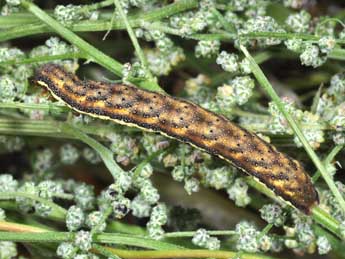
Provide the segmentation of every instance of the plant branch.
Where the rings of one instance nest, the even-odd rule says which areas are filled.
[[[336,145],[323,161],[322,163],[326,166],[330,163],[331,163],[334,158],[345,146],[343,145]],[[319,170],[313,175],[312,179],[313,183],[314,183],[318,180],[321,175],[321,172]]]
[[[28,225],[20,224],[12,222],[4,221],[0,221],[0,229],[1,231],[18,232],[24,232],[39,233],[48,231],[48,230],[38,227],[36,227]]]
[[[133,259],[140,258],[211,258],[231,258],[238,253],[237,252],[227,251],[216,251],[196,249],[185,249],[182,247],[171,244],[142,237],[138,237],[120,234],[106,233],[101,233],[99,234],[95,234],[93,240],[95,242],[103,243],[120,244],[146,248],[151,249],[158,249],[158,251],[150,250],[141,251],[139,250],[125,250],[108,247],[103,247],[96,244],[93,245],[93,251],[99,253],[104,254],[104,249],[113,255],[123,258]],[[40,242],[43,243],[51,243],[70,242],[74,240],[75,233],[65,232],[46,231],[45,229],[35,228],[21,224],[0,221],[0,230],[10,230],[14,231],[27,229],[27,232],[0,232],[0,241],[8,241],[30,243]],[[241,259],[274,259],[274,257],[267,256],[259,254],[255,254],[241,253]]]
[[[91,59],[95,62],[106,68],[111,71],[118,76],[122,78],[122,72],[123,66],[117,61],[113,59],[96,48],[62,25],[33,3],[26,0],[21,1],[22,6],[35,15],[43,22],[50,26],[54,31],[60,35],[69,42],[77,47]],[[162,91],[158,84],[152,81],[145,80],[138,82],[138,86],[154,91]],[[133,79],[129,78],[129,81],[133,81]]]
[[[0,17],[0,29],[2,24],[8,26],[8,24],[13,24],[12,20],[16,21],[16,25],[17,25],[0,32],[0,41],[4,41],[26,36],[44,33],[49,33],[55,31],[47,25],[40,23],[38,23],[34,15],[32,21],[30,22],[28,14],[23,14],[19,16],[17,13],[9,16]],[[131,27],[135,28],[140,26],[142,22],[151,22],[159,20],[184,11],[196,8],[198,5],[198,0],[181,0],[147,12],[132,15],[128,17]],[[109,28],[109,21],[105,20],[101,20],[95,21],[88,20],[75,23],[67,28],[75,32],[100,31],[107,31]],[[125,29],[125,24],[121,21],[117,21],[111,25],[111,29],[117,30],[121,29]],[[21,25],[18,20],[23,21]],[[25,24],[25,27],[21,26]]]
[[[126,29],[134,47],[136,53],[145,71],[147,76],[148,76],[149,80],[154,80],[152,75],[149,69],[148,63],[146,58],[132,29],[130,24],[125,13],[124,12],[119,0],[114,0],[114,2],[116,6],[116,8],[120,14],[121,17],[126,27]]]
[[[151,251],[143,251],[127,250],[117,249],[109,247],[106,247],[107,250],[121,258],[128,259],[157,259],[162,258],[160,259],[167,258],[214,258],[221,259],[236,258],[237,252],[227,251],[216,251],[196,249],[180,250]],[[264,255],[257,253],[258,254],[241,253],[241,259],[274,259],[274,257]]]
[[[28,199],[36,201],[48,206],[52,209],[49,214],[49,217],[58,219],[59,220],[64,219],[66,214],[66,210],[62,207],[58,205],[53,202],[34,195],[22,192],[8,192],[4,193],[0,193],[0,200],[11,200],[15,199],[19,197]]]
[[[68,52],[66,53],[57,55],[53,55],[47,56],[49,55],[42,56],[38,56],[29,58],[19,59],[8,60],[6,61],[0,62],[0,66],[15,65],[24,64],[28,64],[40,62],[45,62],[57,60],[68,59],[81,58],[86,59],[86,57],[80,52]]]
[[[76,128],[71,125],[65,124],[64,123],[61,127],[62,131],[75,137],[88,145],[98,152],[104,163],[112,175],[115,181],[121,173],[125,173],[122,169],[114,160],[113,156],[113,152],[104,146],[94,139],[90,137]]]

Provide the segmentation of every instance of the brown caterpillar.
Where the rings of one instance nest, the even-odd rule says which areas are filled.
[[[154,92],[143,90],[129,85],[90,81],[82,81],[72,74],[65,71],[57,65],[48,64],[43,66],[37,71],[34,80],[37,84],[48,88],[55,98],[60,99],[76,111],[96,117],[111,120],[126,125],[138,127],[163,134],[183,142],[188,143],[225,160],[249,174],[255,177],[283,198],[305,213],[310,214],[311,208],[318,203],[318,196],[309,176],[299,162],[280,152],[253,133],[239,127],[227,119],[190,102]]]

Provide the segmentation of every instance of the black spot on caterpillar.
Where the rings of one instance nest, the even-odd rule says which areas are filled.
[[[190,102],[154,92],[144,90],[124,84],[114,84],[84,80],[80,80],[74,75],[65,71],[57,65],[48,64],[41,67],[36,73],[34,80],[37,84],[45,87],[52,93],[55,98],[60,99],[76,111],[96,117],[113,121],[130,126],[134,126],[160,133],[197,147],[209,153],[217,156],[229,162],[238,168],[255,177],[278,195],[291,203],[306,214],[310,214],[311,208],[318,203],[318,196],[309,176],[299,162],[276,150],[274,146],[270,145],[254,134],[236,125],[227,119]]]

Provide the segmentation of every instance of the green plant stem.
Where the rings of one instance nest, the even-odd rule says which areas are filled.
[[[17,13],[13,13],[9,15],[5,16],[0,16],[0,34],[3,34],[5,37],[4,31],[7,30],[13,30],[14,28],[18,29],[24,24],[30,24],[37,23],[39,20],[34,16],[30,13],[26,12],[25,13],[21,12]]]
[[[75,233],[67,232],[60,232],[50,231],[47,229],[40,227],[35,227],[27,225],[4,221],[0,221],[0,230],[7,232],[0,232],[0,241],[8,241],[30,243],[40,242],[41,243],[51,243],[72,242],[75,237]],[[93,242],[129,245],[152,249],[167,250],[179,250],[184,248],[179,246],[178,246],[164,242],[154,240],[142,237],[143,236],[133,236],[121,234],[105,233],[99,234],[95,233],[93,237]],[[105,247],[97,246],[97,248],[105,249]]]
[[[136,15],[130,15],[128,19],[132,28],[140,27],[143,22],[153,22],[184,11],[198,7],[198,1],[194,0],[182,0],[172,4],[144,13],[139,13]],[[264,38],[273,38],[285,40],[290,39],[301,39],[313,42],[320,40],[321,36],[309,34],[297,33],[275,32],[254,32],[240,35],[241,38],[251,39]],[[25,20],[22,21],[28,26],[24,28],[16,27],[12,28],[7,31],[0,34],[0,41],[3,41],[34,34],[51,32],[50,28],[41,24],[27,24],[31,21]],[[158,30],[168,33],[195,39],[200,40],[233,40],[239,37],[236,33],[222,32],[207,34],[201,34],[183,35],[176,29],[163,25]],[[96,21],[81,21],[76,23],[69,27],[73,31],[106,31],[109,29],[108,22],[109,21],[100,20]],[[112,25],[112,29],[125,29],[125,24],[121,21],[117,21]],[[8,24],[7,20],[13,20],[12,15],[7,17],[3,17],[0,20],[0,24]],[[345,44],[345,40],[341,39],[336,39],[336,44]],[[24,18],[28,16],[26,15],[22,14]],[[17,16],[14,20],[18,20]]]
[[[237,33],[233,32],[219,31],[215,33],[202,34],[198,33],[193,34],[189,35],[184,35],[177,29],[168,26],[167,24],[159,22],[155,22],[150,25],[148,25],[150,28],[159,30],[166,33],[185,37],[198,40],[234,40],[240,37],[244,39],[272,38],[284,40],[293,39],[301,39],[312,42],[317,42],[323,37],[321,36],[314,35],[310,34],[279,32],[253,32],[245,34],[238,35]],[[345,40],[341,39],[335,39],[337,44],[345,44]]]
[[[100,227],[105,223],[113,211],[113,210],[112,206],[109,206],[109,207],[104,210],[103,210],[101,219],[99,220],[98,224],[91,229],[91,233],[92,235],[98,232],[99,232]]]
[[[159,250],[160,251],[148,251],[128,250],[116,249],[108,247],[102,247],[110,252],[122,258],[191,258],[232,258],[237,252],[227,251],[216,251],[196,249],[184,249],[181,247],[167,243],[141,237],[133,237],[126,235],[118,234],[103,233],[94,235],[93,241],[103,243],[120,244]],[[29,232],[16,233],[14,232],[0,232],[0,241],[8,241],[30,243],[40,242],[41,243],[53,243],[70,242],[74,240],[75,234],[68,232],[61,232],[48,231],[39,233]],[[257,254],[252,254],[242,253],[241,255],[242,259],[273,259],[273,257]],[[95,250],[97,251],[97,246],[94,246]]]
[[[136,179],[140,174],[142,170],[146,165],[147,164],[154,159],[162,154],[167,152],[171,150],[172,148],[171,146],[170,148],[164,149],[160,149],[155,152],[154,152],[148,156],[141,162],[137,165],[134,171],[133,175],[133,179]]]
[[[36,227],[28,225],[21,224],[12,222],[4,221],[1,220],[0,223],[0,231],[19,232],[24,232],[39,233],[49,231],[40,227]]]
[[[165,233],[164,236],[166,238],[173,238],[188,237],[192,237],[195,235],[195,231],[184,231],[180,232],[175,232]],[[235,235],[236,233],[236,231],[230,230],[216,230],[214,231],[210,230],[212,231],[207,231],[208,234],[214,236],[228,236]]]
[[[250,39],[265,38],[272,38],[285,40],[292,39],[301,39],[312,42],[317,42],[323,37],[321,36],[316,35],[301,33],[297,33],[277,32],[250,32],[252,33],[242,34],[239,36],[242,38]],[[335,39],[336,43],[339,44],[345,44],[345,40],[341,39]]]
[[[226,81],[236,76],[237,75],[239,75],[239,73],[231,73],[224,71],[222,72],[220,72],[215,75],[211,77],[211,86],[213,87],[217,87],[221,84],[222,84]],[[272,58],[273,54],[272,52],[267,51],[263,51],[255,54],[253,57],[257,63],[258,64],[260,64]],[[192,59],[190,58],[188,57],[188,59]]]
[[[345,50],[341,48],[336,47],[336,48],[333,49],[328,56],[328,58],[330,58],[336,60],[345,61]]]
[[[62,131],[75,137],[88,145],[98,152],[104,163],[112,175],[115,181],[118,178],[119,174],[125,173],[119,165],[114,161],[113,156],[113,152],[104,146],[94,139],[90,137],[76,128],[71,125],[65,124],[64,123],[61,127]]]
[[[73,194],[63,193],[56,193],[55,195],[54,193],[54,197],[59,199],[72,200],[74,199],[74,195]]]
[[[110,244],[114,244],[127,245],[151,249],[158,250],[185,249],[181,246],[180,246],[161,241],[155,240],[142,236],[135,236],[126,234],[110,233],[100,233],[95,235],[93,240],[100,243],[105,244],[109,243]]]
[[[259,240],[266,235],[267,233],[268,235],[268,232],[272,229],[274,225],[270,223],[271,224],[267,224],[262,230],[259,234],[257,238],[257,241],[261,241]]]
[[[140,236],[133,236],[124,234],[112,233],[95,233],[93,236],[93,242],[98,243],[111,244],[126,245],[144,248],[150,249],[161,250],[177,250],[183,249],[183,247],[168,243],[147,238]],[[46,231],[46,232],[35,233],[33,232],[0,232],[0,241],[28,242],[69,242],[74,240],[75,233],[67,232]]]
[[[109,28],[104,35],[102,39],[104,42],[111,31],[111,27],[115,20],[116,14],[115,8],[114,8],[109,24]]]
[[[34,136],[41,136],[57,138],[77,139],[75,136],[63,131],[61,128],[66,122],[57,121],[51,120],[34,120],[19,118],[11,118],[9,119],[0,117],[0,134],[11,135]],[[84,133],[102,137],[115,132],[136,132],[140,130],[133,128],[128,128],[117,125],[102,125],[102,127],[96,124],[94,125],[77,124],[76,127]],[[40,106],[41,104],[27,104],[29,105],[23,104],[23,106],[18,106],[24,109],[30,109],[30,106]],[[58,112],[63,111],[63,107],[51,105],[55,107],[51,110]],[[48,110],[51,109],[45,105],[47,104],[42,104],[43,106],[37,109],[40,110]],[[3,106],[12,106],[11,102],[6,104]],[[7,107],[10,108],[16,108],[14,107]],[[0,102],[0,108],[2,105]]]
[[[126,224],[119,221],[110,221],[107,225],[107,226],[106,230],[110,232],[124,233],[127,234],[135,235],[146,236],[147,234],[146,229],[142,227],[136,225]]]
[[[273,191],[267,187],[262,183],[258,181],[253,177],[249,176],[245,176],[245,181],[248,185],[262,193],[266,196],[268,197],[282,206],[289,206],[287,202],[275,195]]]
[[[332,150],[327,156],[322,163],[326,166],[330,163],[331,163],[334,158],[345,146],[343,145],[336,145]],[[320,171],[319,170],[313,175],[312,179],[313,183],[314,183],[318,180],[321,175]]]
[[[312,215],[314,220],[325,228],[327,229],[342,239],[343,237],[340,232],[339,227],[340,223],[336,220],[330,215],[318,206],[315,206],[312,210]]]
[[[241,108],[234,107],[233,109],[232,107],[231,113],[234,115],[241,117],[258,118],[259,118],[266,123],[270,118],[270,115],[255,113],[250,112],[239,109]]]
[[[83,51],[89,55],[89,57],[117,75],[121,76],[122,72],[122,65],[92,46],[92,45],[88,43],[66,28],[54,19],[41,9],[34,4],[28,1],[24,0],[21,3],[23,7],[33,14],[43,22],[50,26],[53,30],[59,34],[71,43],[76,46],[82,51]]]
[[[216,16],[218,20],[222,25],[225,30],[230,33],[236,33],[236,29],[234,25],[226,21],[222,14],[215,8],[213,7],[212,6],[210,11]]]
[[[97,244],[93,244],[92,247],[92,251],[100,254],[107,258],[120,259],[122,259],[114,253],[115,252],[109,251],[108,247],[104,247]]]
[[[166,23],[159,22],[155,21],[157,22],[144,22],[140,25],[148,30],[157,30],[167,34],[169,34],[195,40],[214,40],[231,41],[237,38],[237,34],[233,33],[234,34],[226,33],[209,33],[205,34],[201,33],[197,33],[188,35],[182,33],[180,29],[173,28],[166,25]]]
[[[44,103],[40,104],[32,103],[10,102],[1,102],[0,104],[0,108],[13,109],[24,109],[41,110],[50,112],[55,113],[65,113],[69,111],[71,109],[64,105],[49,103],[48,104]]]
[[[34,243],[37,242],[42,242],[47,243],[52,242],[57,243],[69,241],[73,241],[75,234],[70,232],[63,232],[48,231],[44,232],[37,233],[31,232],[0,232],[0,240],[3,241],[24,242]]]
[[[8,192],[2,193],[1,191],[0,196],[0,200],[11,200],[15,199],[19,197],[28,199],[36,201],[50,207],[51,209],[50,214],[49,212],[49,217],[54,218],[59,220],[64,219],[67,212],[66,210],[53,202],[34,195],[22,192]]]
[[[344,29],[345,25],[339,18],[333,17],[328,17],[324,19],[321,22],[317,23],[315,30],[315,34],[317,35],[319,34],[319,30],[322,24],[323,25],[330,22],[339,23]]]
[[[123,66],[118,62],[107,55],[100,51],[68,29],[66,28],[54,19],[41,9],[31,2],[24,0],[21,3],[22,6],[35,15],[42,21],[51,27],[54,31],[60,35],[72,44],[79,48],[82,52],[86,53],[89,58],[111,71],[120,77],[122,76],[122,72]],[[162,91],[158,84],[152,81],[139,81],[138,84],[139,86],[153,91]],[[130,82],[133,79],[129,79]]]
[[[9,60],[1,62],[0,61],[0,66],[12,65],[27,64],[35,63],[40,62],[45,62],[57,60],[68,59],[81,58],[86,59],[85,55],[82,54],[82,52],[70,52],[66,53],[58,55],[54,55],[48,56],[49,55],[42,56],[38,56],[30,58],[19,59]]]
[[[130,24],[125,13],[124,12],[119,0],[114,0],[114,2],[116,6],[116,8],[120,14],[121,17],[126,27],[126,29],[134,47],[136,53],[146,73],[147,77],[151,80],[153,80],[153,77],[149,69],[148,63],[146,58],[132,29]]]
[[[141,26],[141,22],[151,22],[159,20],[184,11],[196,8],[198,5],[198,0],[181,0],[147,12],[141,12],[137,14],[129,16],[129,20],[130,24],[133,28]],[[17,26],[11,28],[6,30],[7,31],[0,32],[0,41],[4,41],[31,35],[44,33],[48,33],[54,31],[49,27],[44,24],[40,23],[32,23],[30,24],[28,20],[23,20],[23,24],[16,23]],[[77,22],[70,26],[69,25],[69,29],[76,32],[99,31],[107,31],[109,28],[109,21],[102,20],[92,21],[88,20],[84,21]],[[11,24],[13,20],[18,21],[18,15],[11,15],[6,17],[0,17],[0,28],[2,24]],[[112,29],[123,29],[126,27],[122,21],[117,21],[112,24]],[[21,26],[25,23],[25,27]],[[11,20],[8,23],[7,20]],[[15,16],[15,18],[11,17]]]
[[[227,251],[216,251],[196,249],[182,250],[175,250],[153,251],[143,251],[125,250],[108,247],[107,250],[121,258],[128,259],[157,259],[162,258],[160,259],[167,258],[214,258],[221,259],[236,258],[237,252]],[[241,259],[273,259],[276,257],[267,256],[262,254],[256,253],[258,254],[241,253]]]
[[[295,133],[303,145],[304,148],[315,165],[320,172],[331,191],[335,197],[341,208],[344,213],[345,211],[345,202],[342,196],[336,186],[333,180],[327,172],[325,168],[305,137],[303,133],[291,115],[287,111],[284,106],[284,105],[263,73],[260,68],[244,46],[241,46],[240,48],[250,62],[252,71],[261,86],[274,102],[277,106],[279,110],[284,116]]]
[[[18,135],[39,136],[43,137],[44,136],[48,137],[61,138],[65,138],[69,139],[70,138],[74,139],[76,138],[72,135],[62,132],[61,127],[62,122],[52,121],[39,121],[24,119],[8,119],[0,118],[0,134],[13,135]]]

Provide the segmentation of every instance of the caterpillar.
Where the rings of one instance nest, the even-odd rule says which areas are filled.
[[[116,84],[87,80],[82,81],[75,75],[66,71],[58,65],[46,64],[37,70],[33,79],[36,84],[47,88],[56,99],[61,100],[70,107],[78,112],[102,119],[111,120],[118,123],[160,133],[167,136],[189,144],[227,161],[236,167],[255,177],[269,188],[277,195],[284,199],[306,214],[310,214],[312,207],[318,204],[318,195],[308,175],[299,162],[280,152],[273,146],[254,134],[236,125],[226,118],[216,114],[188,101],[155,92],[148,91],[124,84]]]

